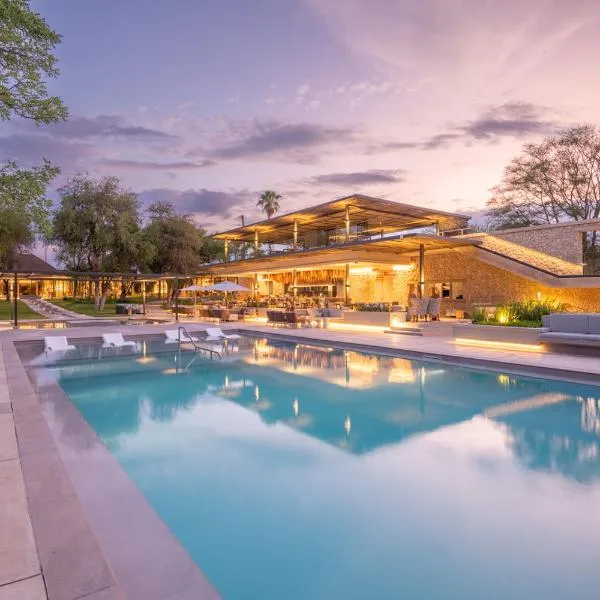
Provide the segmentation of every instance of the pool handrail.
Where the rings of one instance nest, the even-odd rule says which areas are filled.
[[[219,360],[222,360],[222,355],[216,350],[198,345],[195,340],[190,334],[186,327],[182,326],[178,326],[178,345],[180,348],[182,340],[181,335],[182,330],[188,339],[184,338],[184,342],[192,344],[195,352],[201,351],[208,352],[212,361],[214,355],[218,356]]]

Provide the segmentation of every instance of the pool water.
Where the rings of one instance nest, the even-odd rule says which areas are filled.
[[[247,339],[226,351],[221,363],[174,353],[105,361],[100,370],[96,361],[52,367],[62,387],[147,499],[226,600],[500,599],[505,600],[596,599],[600,597],[600,388],[475,370],[264,339]]]

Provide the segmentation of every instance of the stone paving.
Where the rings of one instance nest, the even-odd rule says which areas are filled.
[[[46,594],[31,523],[18,449],[5,369],[0,348],[0,533],[0,600],[46,600]]]

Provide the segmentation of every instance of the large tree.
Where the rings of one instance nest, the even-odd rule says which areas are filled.
[[[565,130],[560,135],[548,138],[537,144],[525,144],[521,155],[515,158],[506,168],[501,183],[492,190],[493,194],[487,205],[492,226],[497,229],[561,222],[567,220],[577,220],[594,219],[600,217],[600,131],[593,125],[584,125]]]
[[[59,97],[47,95],[46,79],[58,76],[59,71],[56,66],[56,59],[53,53],[56,45],[61,42],[61,37],[49,27],[45,20],[31,9],[27,0],[0,0],[0,120],[6,120],[14,116],[35,120],[36,124],[57,122],[66,118],[67,110]]]
[[[282,198],[282,196],[276,192],[272,190],[267,190],[261,194],[257,202],[257,206],[259,206],[263,212],[267,215],[267,219],[269,219],[276,213],[280,210],[280,201]]]
[[[57,249],[57,258],[69,269],[79,271],[118,273],[136,273],[142,271],[151,258],[151,247],[141,227],[141,216],[137,195],[122,186],[116,177],[107,177],[97,180],[79,174],[58,191],[61,197],[59,206],[54,215],[52,239]],[[100,311],[104,304],[112,276],[94,276],[96,306]]]
[[[166,202],[155,202],[147,210],[149,221],[146,230],[146,234],[154,250],[151,266],[153,272],[158,273],[184,274],[197,269],[201,259],[205,233],[195,225],[190,217],[186,215],[178,215],[171,204]]]
[[[0,0],[0,119],[5,121],[14,117],[33,120],[37,125],[52,123],[66,118],[67,111],[60,98],[47,94],[46,79],[59,75],[53,50],[60,41],[60,36],[50,28],[41,16],[31,10],[26,0]],[[37,234],[47,235],[51,205],[46,196],[46,187],[60,170],[46,161],[40,166],[29,169],[19,168],[15,161],[5,161],[0,167],[0,270],[11,270],[16,254],[33,243]]]
[[[50,225],[49,218],[50,203],[45,194],[47,184],[56,174],[58,170],[47,162],[41,167],[28,170],[19,169],[14,162],[10,161],[0,167],[0,271],[9,271],[14,268],[16,256],[33,243],[37,234],[48,235]],[[7,279],[3,280],[6,299],[10,301],[10,286]]]
[[[156,273],[183,274],[190,274],[196,271],[200,263],[206,259],[207,252],[213,252],[217,250],[209,244],[204,230],[196,226],[190,216],[177,214],[171,203],[159,201],[152,204],[147,210],[149,220],[145,230],[145,234],[153,249],[153,255],[150,264],[151,270]],[[168,295],[170,300],[173,290],[172,282],[168,282]]]

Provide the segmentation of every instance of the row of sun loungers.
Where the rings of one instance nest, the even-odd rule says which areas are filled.
[[[189,335],[184,331],[176,330],[165,330],[165,344],[177,343],[222,342],[228,340],[238,340],[242,337],[237,334],[226,334],[218,327],[206,328],[206,337],[202,339]],[[122,333],[106,333],[102,335],[103,344],[101,348],[130,348],[136,351],[139,347],[139,343],[134,341],[124,340]],[[46,336],[44,339],[45,352],[65,352],[77,349],[75,346],[69,343],[66,336]]]

